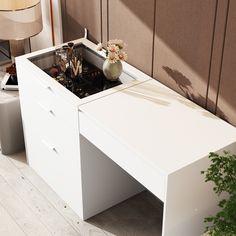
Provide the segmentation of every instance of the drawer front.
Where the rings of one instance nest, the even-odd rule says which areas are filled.
[[[42,137],[49,147],[51,146],[54,151],[60,156],[64,158],[65,157],[72,159],[79,159],[79,137],[78,126],[78,122],[74,122],[73,126],[67,126],[64,121],[59,120],[55,118],[54,114],[47,111],[39,104],[33,100],[29,100],[24,102],[25,108],[24,110],[28,113],[25,115],[23,120],[26,136],[30,133],[34,132]]]
[[[20,95],[23,101],[32,100],[37,104],[34,105],[39,106],[47,112],[51,114],[57,120],[68,126],[73,126],[74,122],[78,122],[77,118],[76,109],[77,111],[77,106],[70,103],[63,97],[62,93],[59,93],[57,88],[53,87],[51,84],[46,82],[32,76],[27,76],[21,80],[20,87]]]
[[[72,128],[68,127],[63,124],[59,122],[56,122],[52,116],[51,118],[51,114],[45,113],[41,115],[41,122],[43,122],[43,129],[39,126],[37,133],[42,137],[42,140],[47,147],[53,152],[55,152],[58,156],[66,161],[75,162],[79,162],[79,132],[75,132]]]
[[[26,104],[32,109],[28,116],[24,120],[27,156],[28,162],[31,167],[48,183],[53,190],[82,217],[81,182],[80,153],[79,144],[79,133],[55,120],[50,113],[45,112],[31,100]]]
[[[46,140],[46,138],[41,136],[37,134],[37,137],[28,135],[28,140],[30,140],[27,150],[28,163],[63,200],[78,214],[82,217],[82,197],[81,186],[80,163],[78,160],[73,162],[62,157],[60,151],[58,152],[53,149],[53,145]]]

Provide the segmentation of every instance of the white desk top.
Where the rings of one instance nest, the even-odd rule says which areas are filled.
[[[160,169],[167,174],[171,173],[206,156],[212,151],[216,151],[236,141],[236,128],[216,117],[202,108],[176,93],[160,83],[154,80],[150,80],[140,84],[80,106],[80,110],[98,125],[116,138],[125,145],[155,168]]]

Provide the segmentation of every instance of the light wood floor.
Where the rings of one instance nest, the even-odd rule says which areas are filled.
[[[148,192],[146,191],[104,212],[93,217],[84,223],[55,193],[25,162],[25,153],[23,152],[8,157],[0,154],[0,236],[19,236],[23,235],[38,236],[58,235],[69,236],[138,236],[161,236],[162,211],[163,207],[161,202]]]

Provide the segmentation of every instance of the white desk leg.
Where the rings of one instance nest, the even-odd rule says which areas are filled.
[[[164,203],[163,230],[162,236],[200,236],[204,232],[206,225],[203,221],[205,217],[216,213],[218,209],[217,206],[219,199],[213,191],[213,184],[204,182],[205,178],[200,172],[207,169],[210,163],[209,157],[206,157],[168,176],[166,196],[166,199]],[[236,144],[232,144],[219,151],[220,153],[224,150],[232,151],[230,152],[235,154],[236,148]]]
[[[84,220],[105,210],[118,203],[123,201],[132,196],[144,190],[144,187],[117,165],[113,161],[81,135],[80,134],[81,160],[82,188],[83,210],[83,218]]]

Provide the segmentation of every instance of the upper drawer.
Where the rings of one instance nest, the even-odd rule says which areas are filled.
[[[71,103],[66,100],[66,95],[63,96],[63,92],[59,93],[58,88],[54,87],[52,83],[43,80],[34,75],[30,75],[32,76],[27,76],[23,79],[21,81],[19,85],[20,87],[20,95],[22,103],[23,102],[28,100],[32,100],[30,104],[34,104],[39,106],[46,112],[51,114],[57,121],[70,126],[70,127],[74,126],[75,122],[78,123],[78,115],[77,108],[76,104]]]

